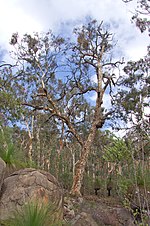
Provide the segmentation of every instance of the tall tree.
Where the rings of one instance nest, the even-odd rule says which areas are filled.
[[[150,70],[150,46],[147,47],[147,54],[145,57],[141,58],[137,61],[131,61],[127,62],[127,64],[124,68],[125,75],[124,75],[117,81],[121,88],[117,94],[116,100],[118,103],[118,108],[116,105],[115,107],[120,117],[126,118],[126,122],[129,121],[136,127],[137,131],[142,131],[148,135],[150,131],[149,130],[150,117],[149,113],[147,109],[149,105],[150,89],[149,68]],[[138,0],[136,9],[135,14],[132,18],[135,22],[136,25],[140,30],[142,32],[148,31],[149,34],[150,30],[150,22],[148,18],[150,14],[150,7],[149,0]],[[130,2],[135,0],[122,0],[126,3]],[[119,100],[121,97],[121,101]]]
[[[120,87],[115,97],[113,104],[114,107],[118,118],[123,118],[126,123],[128,122],[132,124],[134,126],[138,128],[138,127],[145,128],[145,132],[148,133],[149,121],[149,115],[147,111],[145,110],[148,108],[149,102],[149,95],[150,89],[149,82],[150,54],[148,48],[148,52],[147,56],[140,60],[136,62],[134,61],[129,61],[125,67],[124,66],[124,70],[125,74],[119,77],[118,84]]]
[[[79,160],[75,163],[75,172],[72,185],[71,194],[79,196],[81,195],[80,191],[86,164],[90,151],[92,145],[96,134],[96,130],[102,127],[107,119],[111,116],[112,111],[104,110],[103,105],[104,94],[109,92],[111,95],[112,87],[115,83],[114,80],[115,76],[113,72],[116,67],[123,62],[119,61],[113,62],[112,58],[113,42],[112,34],[107,31],[102,23],[98,24],[96,20],[90,20],[90,22],[80,28],[74,29],[74,34],[76,38],[76,42],[72,43],[69,39],[65,39],[61,37],[55,36],[49,31],[46,35],[40,37],[37,33],[33,36],[25,34],[21,42],[18,42],[18,34],[13,34],[11,44],[14,45],[17,50],[14,54],[14,56],[19,63],[20,69],[14,76],[14,83],[19,85],[22,91],[20,99],[24,107],[29,110],[46,112],[48,122],[55,120],[58,129],[64,128],[63,136],[67,137],[68,140],[74,137],[81,146],[81,152]],[[90,102],[90,93],[95,94],[95,104],[91,105]],[[96,81],[92,82],[91,76],[96,75]]]

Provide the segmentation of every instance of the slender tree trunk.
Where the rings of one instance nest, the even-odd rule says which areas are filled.
[[[33,139],[32,137],[29,137],[29,144],[28,153],[28,157],[30,164],[32,162],[32,158],[33,146],[33,141],[32,143]]]
[[[31,163],[33,159],[32,160],[33,150],[33,141],[34,135],[33,137],[34,122],[34,117],[32,114],[31,123],[31,130],[29,124],[29,123],[25,118],[23,114],[22,117],[25,123],[28,133],[29,138],[29,142],[28,153],[27,152],[29,161]]]
[[[36,162],[38,167],[40,167],[41,160],[41,156],[40,143],[40,128],[37,128],[36,131],[37,147],[36,146],[37,151],[36,149],[37,153],[37,158]]]
[[[93,141],[95,137],[96,130],[96,126],[94,123],[89,134],[88,138],[83,147],[81,152],[81,156],[80,159],[76,165],[75,174],[73,180],[73,184],[71,190],[71,195],[76,196],[81,196],[81,192],[80,191],[82,184],[83,177],[85,169],[85,166],[88,159],[88,156],[90,152],[91,147],[93,143]]]
[[[72,161],[72,171],[74,177],[75,174],[75,154],[73,148],[71,146],[70,151],[71,149]]]
[[[64,144],[64,138],[63,140],[64,136],[64,122],[62,125],[61,137],[59,143],[59,149],[57,149],[56,153],[57,151],[57,154],[56,159],[57,157],[56,164],[56,175],[55,173],[57,180],[59,177],[59,169],[60,165],[59,167],[60,162],[60,158],[62,150],[63,150]]]
[[[56,158],[56,162],[55,165],[56,163],[55,168],[55,176],[58,180],[59,176],[59,170],[60,156],[60,149],[57,149],[56,152],[56,156],[55,160]]]
[[[44,162],[45,161],[44,165],[44,169],[48,172],[50,171],[50,160],[51,150],[48,150],[46,154],[45,158]]]

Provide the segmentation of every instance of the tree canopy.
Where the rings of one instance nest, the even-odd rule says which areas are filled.
[[[78,144],[81,152],[78,161],[74,162],[75,167],[74,172],[74,176],[71,193],[75,195],[81,195],[80,191],[87,162],[98,129],[104,128],[106,122],[110,121],[113,127],[124,122],[142,129],[146,133],[149,122],[148,115],[144,114],[144,109],[148,106],[149,88],[149,47],[147,56],[136,62],[131,61],[127,63],[121,76],[115,75],[115,70],[124,63],[121,57],[117,60],[112,58],[113,48],[115,43],[113,36],[109,31],[103,22],[99,23],[95,20],[90,19],[86,24],[73,30],[72,38],[69,38],[54,34],[50,31],[46,33],[25,34],[20,41],[18,33],[13,33],[10,43],[15,48],[11,55],[16,62],[16,65],[5,64],[1,66],[1,84],[0,88],[1,110],[1,125],[12,123],[14,125],[25,126],[29,137],[30,142],[28,152],[28,156],[31,162],[33,159],[33,140],[36,136],[38,150],[40,143],[40,134],[44,126],[45,133],[55,131],[60,142],[58,149],[58,153],[63,149],[64,145],[74,142]],[[109,95],[112,104],[110,108],[104,107],[103,103],[105,95]],[[94,102],[91,101],[91,95],[95,96]],[[96,80],[91,79],[94,75]],[[51,129],[46,129],[48,125]],[[40,158],[37,153],[36,158]],[[147,21],[144,25],[147,26]],[[36,134],[33,133],[36,129]],[[147,9],[145,4],[145,11]]]

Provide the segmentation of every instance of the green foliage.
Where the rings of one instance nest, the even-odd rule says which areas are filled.
[[[102,185],[102,180],[101,182],[100,178],[96,178],[94,184],[95,189],[96,188],[100,188]]]
[[[19,166],[21,167],[24,163],[25,161],[23,152],[19,149],[17,147],[13,139],[13,128],[7,127],[1,127],[0,134],[0,156],[5,162],[8,166],[13,166],[11,167]]]
[[[20,161],[15,161],[17,165],[21,167],[22,168],[36,168],[34,169],[38,168],[37,164],[33,161],[24,161],[24,163],[21,159]]]
[[[133,16],[132,15],[132,20],[134,21],[136,26],[140,29],[141,33],[145,32],[146,30],[149,35],[150,31],[149,26],[149,21],[148,16],[150,13],[150,9],[149,11],[150,6],[149,4],[149,0],[138,0],[137,3],[137,7]],[[131,2],[129,1],[134,1],[132,0],[122,0],[126,3]]]
[[[11,143],[10,142],[7,146],[7,148],[3,151],[1,156],[3,160],[4,160],[7,165],[14,165],[15,163],[14,154],[15,156],[15,148],[13,144]]]
[[[129,121],[137,126],[137,128],[142,127],[148,133],[149,130],[148,125],[148,114],[145,114],[145,109],[148,105],[149,99],[149,72],[148,74],[149,68],[149,53],[150,49],[148,47],[148,52],[146,56],[142,59],[136,62],[133,61],[129,61],[124,68],[125,75],[119,77],[118,82],[118,92],[115,94],[114,99],[113,105],[114,109],[116,112],[116,117],[123,120],[127,123]]]
[[[144,188],[150,189],[150,169],[143,169],[143,167],[141,166],[137,169],[136,174],[137,185],[140,187],[146,187]]]
[[[0,155],[2,159],[7,163],[5,164],[12,165],[14,164],[13,159],[13,157],[15,153],[15,148],[13,142],[12,144],[11,135],[12,131],[8,128],[3,129],[1,126],[0,135]]]
[[[136,187],[143,189],[149,190],[150,188],[150,179],[149,174],[150,176],[150,170],[145,168],[142,167],[144,166],[140,166],[135,168],[132,166],[130,168],[126,169],[126,170],[123,175],[118,175],[117,180],[117,191],[119,195],[123,198],[123,197],[127,197],[130,194],[134,193]]]
[[[88,194],[92,194],[94,191],[94,181],[92,177],[92,176],[86,174],[84,175],[83,184],[83,193]]]
[[[99,192],[98,193],[102,195],[104,195],[106,192],[106,186],[107,180],[103,178],[101,178],[100,176],[95,178],[95,182],[93,184],[93,188],[92,193],[93,193],[95,189],[99,189]]]
[[[131,154],[125,143],[123,139],[117,138],[115,139],[113,139],[112,143],[109,145],[105,147],[105,152],[103,156],[103,159],[106,161],[115,162],[119,163],[124,161],[125,160],[129,160],[131,158]]]
[[[14,123],[20,119],[22,110],[21,107],[21,100],[19,92],[19,88],[20,89],[22,88],[18,86],[20,85],[16,85],[16,82],[12,81],[12,77],[13,77],[12,73],[13,73],[11,68],[5,67],[0,70],[0,74],[2,75],[0,79],[0,107],[1,111],[0,124],[4,124],[10,122]]]
[[[134,183],[131,178],[127,178],[124,176],[119,176],[119,178],[117,180],[117,191],[118,193],[122,198],[127,195],[130,189],[132,190]]]
[[[71,172],[63,172],[65,173],[60,173],[60,175],[59,179],[62,183],[63,187],[66,189],[71,189],[71,187],[73,180],[73,176]]]
[[[48,205],[41,203],[43,204],[36,202],[30,202],[26,204],[22,207],[22,208],[14,212],[14,214],[12,218],[4,222],[4,225],[7,226],[57,226],[61,225],[59,221],[60,220],[53,219],[54,209],[55,209],[53,205]]]

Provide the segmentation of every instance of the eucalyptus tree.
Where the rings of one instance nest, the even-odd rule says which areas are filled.
[[[114,106],[118,115],[119,118],[123,118],[126,122],[130,122],[131,123],[135,126],[139,126],[141,125],[146,130],[144,131],[148,133],[149,128],[149,115],[146,109],[148,108],[149,104],[149,94],[150,88],[149,83],[149,79],[150,57],[150,53],[148,48],[148,53],[146,57],[135,62],[136,61],[129,61],[125,67],[124,68],[124,75],[120,76],[120,77],[117,82],[119,87],[118,91],[115,97]]]
[[[150,35],[150,22],[149,18],[150,12],[150,4],[149,0],[121,0],[126,3],[132,2],[136,2],[137,6],[134,14],[132,17],[132,21],[134,21],[136,26],[139,28],[142,33],[145,31],[147,31]]]
[[[11,122],[14,123],[16,119],[17,120],[19,119],[21,112],[20,105],[20,101],[18,91],[19,93],[18,86],[19,84],[16,85],[13,78],[12,71],[13,73],[13,68],[15,68],[15,65],[7,64],[1,64],[0,67],[0,123],[1,125],[5,125]]]
[[[118,79],[118,84],[120,87],[117,94],[115,99],[117,106],[114,104],[116,110],[119,115],[119,118],[124,118],[126,122],[129,122],[134,127],[131,128],[143,136],[143,134],[148,137],[150,133],[149,126],[150,121],[149,117],[150,117],[148,110],[150,93],[150,81],[149,77],[150,69],[150,47],[148,44],[147,48],[147,52],[146,56],[140,58],[136,61],[129,61],[124,68],[124,75]],[[140,29],[141,32],[145,32],[145,36],[147,33],[146,31],[150,32],[150,23],[149,19],[150,13],[150,7],[149,0],[138,0],[137,3],[137,8],[133,17],[132,18],[135,22],[136,26]],[[135,0],[122,0],[127,3]]]
[[[104,109],[103,104],[104,96],[106,92],[111,94],[112,88],[115,82],[114,68],[118,67],[123,61],[113,61],[112,57],[113,45],[113,36],[107,30],[102,22],[99,25],[96,20],[92,20],[88,23],[79,28],[75,28],[73,33],[75,42],[60,36],[56,36],[50,32],[40,36],[38,33],[31,35],[25,34],[22,40],[20,41],[17,33],[12,35],[11,43],[15,48],[13,55],[19,65],[19,69],[13,76],[13,82],[21,88],[20,97],[21,103],[25,110],[33,112],[41,112],[46,114],[46,121],[51,126],[52,121],[56,123],[58,130],[64,127],[63,132],[63,137],[62,141],[70,141],[73,137],[80,144],[81,152],[79,159],[75,164],[75,167],[71,194],[79,196],[81,195],[80,191],[84,174],[85,168],[92,145],[95,138],[97,129],[102,128],[106,120],[111,118],[113,111]],[[95,103],[91,104],[90,95],[95,95]],[[91,79],[94,74],[96,78],[95,82]]]

